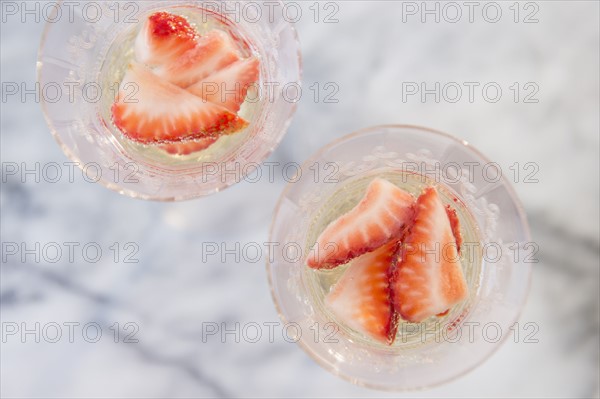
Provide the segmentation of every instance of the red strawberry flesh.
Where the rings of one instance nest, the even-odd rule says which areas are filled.
[[[424,190],[417,202],[414,222],[400,250],[396,268],[392,278],[393,300],[396,311],[406,320],[412,322],[420,322],[434,315],[444,314],[448,309],[466,298],[468,294],[467,287],[458,255],[457,244],[447,212],[435,188],[431,187]]]
[[[222,135],[234,133],[247,126],[247,122],[219,105],[207,102],[185,90],[156,77],[151,71],[142,65],[133,63],[124,76],[117,99],[112,107],[113,122],[125,136],[135,141],[146,144],[175,142],[210,137],[218,137]]]
[[[446,210],[451,227],[456,243],[458,253],[460,254],[460,252],[463,240],[462,235],[460,231],[460,223],[457,214],[456,210],[449,205],[446,205]]]
[[[397,315],[394,311],[391,300],[389,283],[390,273],[395,256],[397,246],[397,242],[391,242],[373,251],[366,253],[352,260],[342,276],[335,285],[327,296],[325,301],[327,305],[340,321],[355,330],[378,341],[389,345],[393,343],[397,329]]]
[[[197,33],[194,29],[184,17],[164,12],[157,12],[148,17],[137,36],[135,44],[135,51],[136,59],[140,62],[153,66],[167,65],[174,62],[185,53],[196,46]]]
[[[383,179],[376,178],[369,185],[365,195],[357,206],[328,225],[318,238],[316,243],[309,255],[307,261],[308,266],[315,269],[329,269],[347,262],[351,259],[377,248],[394,239],[398,239],[402,234],[406,224],[412,220],[414,197],[393,184]]]
[[[239,53],[236,49],[232,40],[226,33],[218,30],[214,30],[197,40],[197,45],[172,62],[157,67],[154,71],[158,76],[174,84],[183,88],[187,88],[219,70],[231,64],[240,59]]]
[[[248,88],[258,80],[259,74],[259,60],[253,57],[240,60],[212,74],[191,86],[187,89],[192,93],[197,95],[208,101],[221,105],[233,112],[238,112],[247,95]]]
[[[199,152],[206,149],[216,142],[219,139],[216,137],[209,137],[201,139],[186,142],[165,144],[164,144],[159,147],[168,153],[174,155],[188,155],[194,153]]]

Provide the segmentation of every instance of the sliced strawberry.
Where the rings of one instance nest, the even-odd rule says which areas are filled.
[[[452,229],[446,210],[435,188],[429,186],[421,195],[417,201],[415,220],[400,251],[396,269],[392,278],[393,299],[395,308],[402,318],[411,322],[420,322],[434,315],[442,314],[468,296],[467,287],[460,262]]]
[[[366,253],[352,260],[348,268],[326,297],[325,303],[341,321],[351,328],[378,341],[391,345],[396,335],[398,318],[393,308],[389,283],[390,274],[398,245],[396,241],[391,242],[371,252]]]
[[[318,238],[315,245],[309,255],[307,261],[308,266],[315,269],[332,268],[366,252],[370,251],[401,235],[405,226],[412,218],[413,212],[414,197],[391,183],[380,178],[376,178],[369,185],[365,195],[357,206],[328,225]]]
[[[122,81],[117,99],[112,107],[113,123],[130,139],[143,143],[177,142],[184,140],[218,136],[233,133],[247,126],[247,122],[219,105],[207,102],[168,82],[162,80],[141,64],[131,64]]]
[[[242,103],[244,102],[249,87],[258,80],[259,72],[259,60],[253,57],[250,57],[233,63],[217,72],[212,74],[198,82],[188,88],[190,92],[199,96],[206,100],[223,106],[233,112],[238,112]]]
[[[138,61],[153,66],[168,65],[174,62],[186,52],[190,50],[196,46],[197,33],[194,29],[184,17],[164,12],[156,12],[148,17],[137,36],[135,43],[135,56]]]
[[[189,154],[201,151],[209,147],[218,140],[218,137],[206,137],[206,138],[190,141],[178,143],[174,143],[164,144],[159,147],[164,150],[168,153],[174,155],[189,155]]]
[[[172,63],[161,65],[154,70],[157,75],[181,87],[186,88],[240,59],[240,56],[229,36],[224,32],[217,30],[212,30],[207,35],[203,36],[197,40],[197,45],[177,59]]]
[[[460,254],[461,247],[463,240],[462,235],[460,231],[460,223],[457,214],[456,210],[449,205],[446,205],[446,212],[448,216],[453,234],[455,239],[458,253]]]

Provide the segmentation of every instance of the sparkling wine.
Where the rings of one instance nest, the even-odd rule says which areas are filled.
[[[469,210],[447,187],[423,175],[393,170],[375,175],[362,176],[346,182],[328,199],[315,215],[309,228],[304,250],[308,251],[318,236],[330,222],[351,209],[361,200],[369,183],[377,176],[385,179],[417,197],[425,187],[436,186],[444,205],[449,205],[456,210],[464,243],[461,248],[461,263],[469,291],[469,298],[453,307],[444,315],[431,317],[421,323],[410,323],[400,319],[396,340],[393,346],[407,347],[420,345],[434,340],[444,339],[450,336],[453,322],[463,317],[474,299],[480,284],[481,265],[482,265],[480,232]],[[315,306],[355,340],[374,345],[382,345],[345,326],[343,322],[337,320],[334,314],[324,304],[325,297],[350,264],[346,264],[329,270],[316,270],[305,267],[304,272],[310,294],[313,298]]]
[[[140,15],[138,23],[134,24],[123,31],[111,45],[106,58],[101,68],[99,81],[103,92],[111,95],[102,96],[101,117],[112,135],[111,140],[133,159],[153,165],[169,164],[167,165],[179,164],[183,166],[200,162],[207,162],[217,159],[222,159],[235,149],[240,147],[248,137],[249,128],[221,138],[207,149],[186,155],[172,155],[162,149],[157,145],[147,145],[132,141],[123,135],[113,123],[111,116],[111,106],[117,95],[120,83],[130,62],[134,61],[134,45],[136,37],[146,19]],[[193,28],[202,36],[212,30],[217,29],[227,33],[231,38],[240,54],[244,58],[257,54],[253,45],[236,25],[225,17],[194,6],[180,6],[176,7],[165,7],[154,11],[163,11],[185,17]],[[263,100],[259,90],[262,86],[260,78],[258,82],[251,86],[238,114],[252,125],[258,118],[259,111]]]

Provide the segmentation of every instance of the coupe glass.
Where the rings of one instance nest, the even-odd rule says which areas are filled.
[[[530,257],[523,252],[531,246],[525,215],[509,182],[491,169],[497,166],[464,141],[436,131],[420,127],[399,125],[373,127],[353,133],[326,146],[305,162],[298,177],[286,187],[276,207],[270,233],[270,242],[279,244],[267,263],[267,272],[273,297],[280,316],[299,345],[318,363],[331,372],[356,384],[384,390],[404,390],[428,387],[449,381],[473,369],[491,355],[512,334],[511,330],[524,304],[530,283]],[[332,325],[332,318],[319,295],[315,295],[315,273],[324,273],[307,268],[305,264],[306,255],[315,242],[316,236],[333,217],[323,210],[338,202],[345,211],[360,199],[349,187],[359,180],[368,182],[373,176],[393,176],[399,172],[426,177],[414,193],[433,182],[447,191],[465,208],[474,224],[468,228],[477,242],[471,243],[475,257],[474,273],[467,278],[470,295],[464,303],[454,308],[429,331],[416,324],[401,322],[395,343],[390,346],[379,344],[358,335],[342,325]],[[351,196],[353,204],[345,204]],[[364,183],[359,194],[364,193]]]
[[[274,150],[286,131],[296,107],[293,96],[285,94],[299,87],[301,64],[298,39],[294,28],[283,18],[282,13],[269,12],[269,7],[282,6],[279,2],[252,2],[252,7],[246,7],[244,1],[212,1],[174,0],[170,1],[146,1],[56,2],[55,6],[48,8],[47,22],[42,38],[37,61],[38,77],[42,95],[42,107],[49,128],[67,156],[78,164],[90,178],[122,194],[137,198],[170,201],[194,198],[217,192],[241,180]],[[213,146],[192,156],[150,156],[122,137],[110,120],[110,109],[118,82],[112,81],[107,72],[123,59],[114,56],[115,43],[127,35],[132,35],[147,15],[160,10],[176,10],[184,14],[194,9],[218,19],[234,31],[238,41],[244,42],[261,61],[258,87],[273,88],[256,96],[248,120],[250,125],[241,133],[222,138]]]

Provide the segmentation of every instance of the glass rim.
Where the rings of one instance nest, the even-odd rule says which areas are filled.
[[[361,378],[352,376],[333,366],[300,339],[295,342],[307,355],[321,367],[336,376],[354,385],[376,390],[390,392],[401,392],[420,391],[444,385],[468,374],[477,368],[497,352],[507,340],[509,335],[505,334],[501,338],[486,355],[465,369],[456,374],[441,380],[421,386],[413,387],[403,387],[373,383]],[[408,124],[383,124],[362,128],[353,132],[337,138],[321,147],[303,162],[300,167],[302,169],[309,165],[329,150],[342,143],[372,132],[383,129],[411,129],[448,139],[459,144],[487,163],[492,161],[468,142],[447,133],[431,128]],[[531,240],[530,229],[527,220],[525,211],[512,185],[503,174],[501,179],[517,211],[519,221],[524,230],[524,234],[527,240]],[[276,312],[284,324],[290,322],[284,313],[276,294],[272,270],[273,264],[267,258],[266,269],[269,288]],[[275,225],[283,200],[292,188],[295,182],[288,182],[279,197],[273,212],[273,216],[269,229],[269,240],[272,237]],[[532,276],[528,273],[525,293],[508,325],[514,325],[520,318],[531,290]]]

